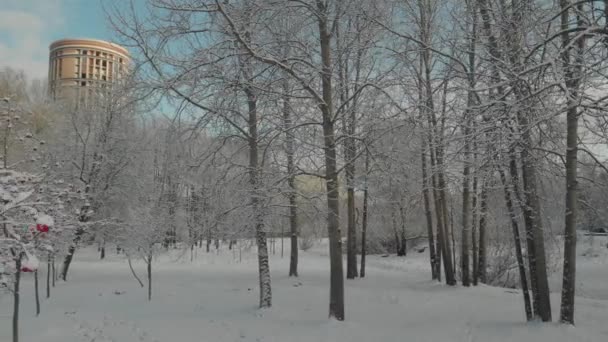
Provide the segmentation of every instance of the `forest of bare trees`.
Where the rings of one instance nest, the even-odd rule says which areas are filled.
[[[44,98],[44,87],[7,68],[0,73],[4,171],[35,173],[30,186],[75,199],[46,210],[43,190],[33,206],[50,213],[67,227],[38,255],[66,281],[71,261],[78,258],[78,245],[97,243],[102,259],[107,245],[116,245],[130,259],[146,262],[148,299],[152,300],[154,255],[169,248],[204,249],[209,253],[223,243],[240,250],[243,241],[251,241],[257,252],[260,308],[273,306],[270,257],[279,238],[290,244],[289,277],[301,277],[298,251],[319,238],[329,240],[329,317],[345,321],[345,279],[374,276],[366,271],[366,255],[428,253],[428,277],[451,286],[484,284],[521,289],[522,310],[527,320],[552,321],[549,276],[563,269],[559,322],[575,324],[577,232],[606,224],[605,193],[608,188],[606,99],[607,5],[605,1],[451,0],[241,0],[237,1],[147,0],[143,8],[118,2],[105,8],[119,41],[133,54],[132,75],[109,96],[90,108],[74,110]],[[4,275],[12,278],[18,296],[20,266],[27,254],[34,253],[35,238],[20,251],[24,240],[5,228],[24,214],[9,203],[25,199],[3,195],[4,238],[0,243]],[[37,144],[35,159],[24,137]],[[10,123],[17,117],[31,116],[31,122]]]

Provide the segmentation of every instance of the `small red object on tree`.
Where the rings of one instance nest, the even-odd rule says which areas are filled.
[[[21,268],[21,272],[33,272],[36,271],[27,266],[22,266]]]
[[[49,231],[49,226],[45,224],[37,224],[36,226],[36,230],[42,233],[45,233]]]

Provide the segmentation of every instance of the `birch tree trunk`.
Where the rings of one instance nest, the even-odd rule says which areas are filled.
[[[260,202],[260,167],[258,159],[258,132],[257,99],[255,94],[252,89],[244,88],[247,95],[248,108],[249,148],[249,182],[252,189],[251,198],[251,205],[254,217],[255,233],[258,252],[258,267],[260,296],[259,301],[259,308],[271,307],[272,301],[271,283],[266,232],[264,226],[263,209]]]

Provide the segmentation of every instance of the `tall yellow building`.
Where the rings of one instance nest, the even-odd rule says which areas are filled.
[[[118,45],[106,41],[91,39],[64,39],[53,42],[50,46],[48,83],[51,99],[74,101],[78,104],[88,103],[90,98],[101,91],[111,88],[112,84],[116,83],[127,70],[130,59],[128,50]]]

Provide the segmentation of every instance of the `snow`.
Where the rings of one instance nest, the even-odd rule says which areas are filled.
[[[39,267],[39,262],[38,258],[34,255],[32,254],[26,253],[27,255],[22,261],[21,269],[25,271],[26,272],[32,272],[36,271]]]
[[[35,318],[32,274],[23,274],[22,323],[22,342],[74,342],[78,341],[115,342],[145,341],[156,342],[235,342],[339,341],[358,342],[379,341],[522,342],[527,341],[550,342],[598,342],[608,340],[608,298],[604,297],[608,280],[608,253],[600,249],[597,257],[580,257],[578,283],[583,290],[576,302],[577,327],[556,324],[526,323],[520,294],[514,290],[482,286],[476,288],[448,287],[429,280],[427,253],[410,252],[406,258],[369,256],[366,279],[346,280],[346,322],[327,320],[328,302],[328,262],[324,245],[317,245],[307,252],[300,252],[299,278],[287,278],[289,259],[287,239],[284,259],[280,257],[280,243],[271,259],[273,305],[271,309],[257,310],[258,299],[255,250],[243,250],[241,263],[238,248],[230,252],[225,244],[219,252],[206,253],[196,247],[194,261],[190,262],[190,251],[175,251],[159,256],[153,265],[153,302],[146,301],[146,290],[140,287],[130,273],[125,258],[108,248],[106,260],[100,261],[96,249],[88,248],[77,251],[68,283],[59,282],[50,299],[42,301],[41,317]],[[10,341],[10,296],[4,294],[0,299],[0,341]],[[559,292],[552,294],[554,317],[558,317]],[[145,278],[145,265],[134,260],[134,266],[140,277]],[[43,266],[39,272],[42,280],[46,277]],[[579,255],[586,251],[581,246]]]
[[[48,215],[44,214],[39,214],[37,218],[37,224],[46,225],[50,227],[54,226],[54,221],[52,217]]]

